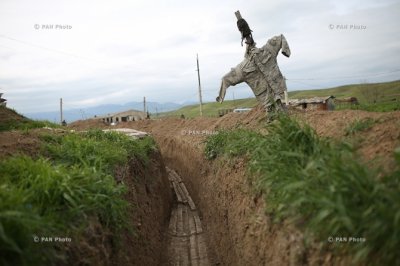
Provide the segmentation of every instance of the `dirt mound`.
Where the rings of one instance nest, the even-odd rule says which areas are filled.
[[[88,217],[88,227],[83,231],[82,236],[74,238],[74,244],[64,246],[68,258],[66,264],[59,265],[160,265],[164,257],[163,252],[166,248],[167,235],[165,235],[172,206],[172,192],[169,186],[168,177],[163,160],[159,151],[154,151],[150,156],[150,160],[146,165],[133,158],[128,165],[117,168],[115,175],[117,181],[126,183],[127,189],[125,198],[129,203],[129,218],[133,227],[131,231],[126,230],[122,236],[120,246],[115,245],[115,235],[102,225],[99,220]],[[35,158],[43,155],[41,148],[43,143],[40,137],[41,134],[63,134],[64,130],[36,129],[24,131],[19,130],[0,132],[0,161],[12,155],[23,154]]]
[[[40,140],[37,133],[33,131],[25,133],[18,131],[8,131],[4,132],[0,132],[0,159],[9,156],[19,154],[23,154],[28,155],[32,157],[37,157],[39,154],[40,145]]]
[[[381,165],[385,170],[389,170],[394,167],[393,153],[394,149],[400,145],[400,112],[391,112],[381,113],[353,110],[346,110],[342,111],[316,111],[298,112],[291,114],[301,120],[306,122],[315,129],[318,135],[344,141],[351,143],[366,161],[374,160],[374,165]],[[259,106],[247,113],[230,113],[220,118],[200,118],[188,119],[166,118],[158,120],[148,120],[125,123],[121,123],[124,127],[128,127],[152,133],[154,135],[160,135],[181,138],[181,141],[191,143],[194,147],[201,145],[207,136],[216,132],[217,130],[239,128],[239,127],[248,128],[255,130],[263,130],[265,127],[265,111]],[[372,121],[371,125],[365,129],[356,131],[352,134],[348,134],[348,128],[358,121],[363,121],[368,119]]]
[[[302,119],[311,125],[319,135],[349,142],[353,145],[363,158],[365,162],[372,163],[371,165],[383,167],[384,171],[391,171],[395,164],[393,156],[393,152],[395,148],[400,146],[400,112],[393,112],[379,113],[355,110],[346,110],[344,111],[336,111],[332,112],[320,111],[298,114],[300,119]],[[355,131],[353,134],[349,134],[349,130],[356,122],[371,120],[371,124],[367,129]]]
[[[27,118],[19,114],[15,111],[6,107],[2,106],[0,106],[0,124],[8,123],[12,121],[21,121],[28,120]]]
[[[88,119],[86,120],[79,120],[72,123],[68,125],[69,128],[75,130],[84,130],[98,128],[98,129],[109,128],[109,126],[101,121],[100,119]]]
[[[210,162],[205,159],[203,154],[205,138],[221,129],[248,128],[259,131],[265,130],[265,112],[260,106],[248,113],[231,113],[219,118],[201,118],[187,119],[169,118],[123,123],[117,126],[150,132],[157,141],[166,164],[177,172],[182,178],[194,202],[198,208],[203,227],[208,233],[207,243],[210,253],[216,264],[225,265],[342,265],[348,264],[347,258],[341,258],[310,243],[306,248],[301,232],[287,224],[274,224],[269,216],[265,215],[264,201],[253,193],[245,168],[245,161],[237,159],[222,165],[220,161]],[[394,170],[393,150],[400,145],[400,112],[380,113],[347,110],[345,111],[317,111],[295,112],[290,114],[312,126],[320,136],[351,143],[365,161],[375,160],[369,165],[380,166],[386,171]],[[367,120],[371,121],[368,127],[356,129],[354,124]],[[83,120],[82,127],[86,125]]]
[[[259,107],[250,112],[240,114],[232,113],[220,118],[206,118],[182,119],[170,118],[159,120],[131,122],[124,126],[152,133],[160,147],[166,164],[176,170],[183,177],[188,189],[200,211],[204,226],[209,233],[210,240],[208,245],[221,265],[265,265],[267,262],[272,265],[296,265],[300,264],[317,265],[329,265],[346,264],[346,258],[335,257],[330,253],[319,250],[317,245],[306,249],[303,242],[302,234],[294,228],[284,224],[274,225],[264,213],[263,200],[252,193],[251,186],[246,179],[245,162],[237,159],[228,165],[221,165],[216,162],[211,163],[205,160],[203,155],[204,141],[207,136],[221,129],[230,129],[240,127],[262,130],[265,126],[264,111]],[[375,164],[381,166],[388,171],[394,169],[393,150],[400,145],[400,112],[384,113],[378,113],[347,110],[349,111],[326,111],[298,112],[291,114],[310,124],[316,131],[318,135],[352,143],[365,161],[379,157]],[[373,121],[369,127],[362,130],[355,130],[352,134],[348,134],[348,129],[357,122],[367,119]]]

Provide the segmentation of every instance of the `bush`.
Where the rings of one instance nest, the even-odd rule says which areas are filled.
[[[130,157],[135,157],[144,162],[149,161],[149,155],[156,147],[154,141],[150,138],[136,140],[115,132],[105,133],[101,131],[90,131],[81,135],[77,134],[57,135],[42,135],[41,139],[45,142],[45,150],[50,159],[40,158],[36,160],[23,156],[12,157],[0,162],[0,265],[45,265],[54,264],[61,259],[62,251],[59,247],[52,243],[34,243],[34,236],[79,236],[86,225],[88,217],[95,217],[105,227],[115,233],[114,239],[118,245],[118,235],[124,227],[132,232],[127,216],[128,203],[123,197],[126,190],[125,184],[117,184],[112,174],[114,169],[117,165],[126,163]]]
[[[345,144],[333,143],[326,139],[319,138],[314,131],[307,125],[302,126],[295,120],[286,116],[281,116],[277,122],[268,127],[268,135],[264,135],[243,131],[234,131],[226,132],[209,137],[206,144],[206,153],[216,141],[220,146],[215,151],[214,158],[223,154],[227,154],[227,147],[240,147],[244,150],[239,154],[246,154],[250,157],[249,168],[254,177],[254,183],[256,190],[263,193],[266,203],[266,211],[272,214],[276,221],[283,219],[289,219],[293,221],[301,221],[307,231],[321,241],[327,243],[328,237],[355,237],[366,238],[365,242],[347,245],[347,252],[353,252],[356,261],[363,261],[367,263],[381,263],[391,265],[400,263],[397,253],[400,242],[400,177],[400,170],[378,180],[378,171],[369,169],[357,161],[351,148]],[[397,151],[396,159],[400,167],[400,151]],[[250,134],[252,139],[247,141]]]
[[[48,154],[53,160],[70,165],[82,165],[96,168],[109,173],[113,173],[114,166],[126,163],[130,157],[134,157],[146,164],[149,160],[149,154],[153,151],[157,149],[153,139],[149,137],[140,140],[136,140],[123,134],[115,132],[104,132],[100,130],[93,130],[82,134],[69,134],[61,138],[45,137],[41,138],[49,143],[46,147]]]
[[[104,226],[118,230],[127,224],[126,217],[126,211],[127,203],[122,197],[126,189],[123,185],[117,185],[113,177],[90,167],[68,167],[61,165],[54,165],[44,158],[34,161],[28,157],[21,156],[10,158],[0,163],[1,172],[0,176],[2,193],[0,195],[0,248],[3,265],[38,264],[47,263],[57,257],[53,245],[39,245],[32,240],[34,236],[47,236],[75,234],[85,225],[88,216],[97,216]]]

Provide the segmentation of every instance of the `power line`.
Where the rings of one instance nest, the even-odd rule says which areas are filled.
[[[7,35],[0,34],[0,38],[6,39],[17,42],[22,43],[22,44],[37,48],[64,55],[74,57],[78,59],[90,61],[99,62],[101,62],[90,58],[89,58],[78,55],[73,54],[69,52],[67,52],[60,50],[55,49],[31,43],[21,40],[6,36]]]

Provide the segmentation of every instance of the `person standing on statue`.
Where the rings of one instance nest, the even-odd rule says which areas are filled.
[[[276,36],[268,40],[266,44],[260,48],[257,48],[251,34],[251,31],[246,21],[240,15],[239,11],[234,13],[238,19],[238,28],[242,35],[242,43],[245,39],[246,49],[244,60],[222,78],[219,95],[216,99],[221,104],[224,100],[227,88],[243,82],[246,82],[252,90],[257,99],[262,105],[268,113],[277,112],[284,110],[283,102],[284,98],[284,93],[287,89],[285,80],[277,64],[277,57],[281,49],[282,54],[289,58],[290,50],[286,38],[282,35]]]

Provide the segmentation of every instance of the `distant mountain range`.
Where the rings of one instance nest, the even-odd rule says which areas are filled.
[[[69,123],[78,120],[93,118],[96,116],[106,115],[112,113],[120,112],[132,109],[143,111],[143,102],[130,102],[122,105],[114,104],[103,105],[86,108],[75,109],[71,109],[63,110],[63,116],[65,120]],[[147,111],[153,114],[164,112],[172,111],[180,108],[191,103],[186,102],[181,104],[174,103],[170,103],[146,102]],[[59,111],[49,111],[51,112],[25,113],[23,114],[29,118],[40,120],[46,120],[58,123],[60,119],[60,115]]]

